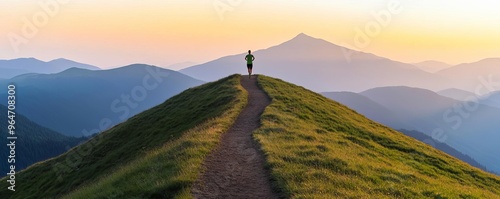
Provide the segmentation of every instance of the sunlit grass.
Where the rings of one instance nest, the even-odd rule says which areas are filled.
[[[204,159],[218,141],[219,136],[225,129],[224,125],[231,123],[232,113],[228,113],[228,115],[224,115],[219,118],[208,121],[188,131],[179,139],[175,141],[167,143],[159,149],[148,152],[146,156],[105,177],[97,182],[77,190],[63,198],[103,198],[111,196],[114,198],[121,198],[129,196],[135,196],[139,198],[190,198],[190,192],[191,186],[198,176]]]
[[[403,134],[371,121],[342,105],[303,88],[275,79],[259,75],[259,83],[272,99],[271,105],[267,107],[262,117],[262,127],[255,133],[255,138],[263,147],[276,187],[287,196],[293,198],[500,198],[500,178],[470,166],[433,148]]]

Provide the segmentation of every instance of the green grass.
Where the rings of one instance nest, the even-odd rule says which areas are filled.
[[[162,104],[137,115],[60,156],[34,165],[16,175],[17,184],[16,192],[7,191],[5,178],[1,179],[1,185],[6,188],[0,190],[0,198],[51,198],[55,197],[77,198],[191,198],[190,192],[191,186],[202,170],[201,165],[204,159],[218,143],[220,135],[230,127],[247,102],[247,93],[241,86],[239,82],[240,76],[234,75],[218,81],[190,89],[168,100]]]
[[[374,122],[340,104],[308,90],[270,77],[258,76],[259,84],[272,99],[271,105],[267,107],[261,118],[262,127],[255,132],[254,137],[261,144],[276,187],[288,197],[293,198],[484,198],[500,198],[500,178],[470,166],[452,157],[401,133]]]

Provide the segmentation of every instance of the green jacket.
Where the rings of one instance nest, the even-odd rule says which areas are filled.
[[[255,61],[255,57],[251,54],[247,54],[249,55],[246,55],[245,59],[247,62],[247,64],[252,64],[253,62],[254,59]]]

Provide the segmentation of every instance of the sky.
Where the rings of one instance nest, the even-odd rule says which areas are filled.
[[[343,0],[170,0],[25,0],[0,0],[0,59],[11,59],[23,57],[33,57],[46,61],[59,58],[65,58],[94,65],[103,68],[113,68],[135,63],[143,63],[166,67],[175,64],[179,67],[186,65],[181,63],[204,63],[223,56],[242,53],[250,49],[254,50],[263,49],[285,42],[301,32],[343,46],[404,62],[413,63],[428,60],[435,60],[453,64],[472,62],[491,57],[500,57],[500,1],[486,0]]]

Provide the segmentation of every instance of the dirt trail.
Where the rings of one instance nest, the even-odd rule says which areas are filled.
[[[264,156],[258,145],[252,138],[252,132],[260,127],[260,117],[266,106],[270,104],[271,100],[257,85],[257,77],[253,76],[250,80],[247,76],[241,76],[241,84],[249,93],[247,106],[242,111],[233,125],[221,138],[221,142],[214,152],[209,156],[204,164],[207,170],[202,175],[199,181],[195,183],[192,192],[195,198],[256,198],[262,199],[267,198],[278,198],[278,194],[273,191],[271,186],[270,177],[264,167],[265,161]]]

